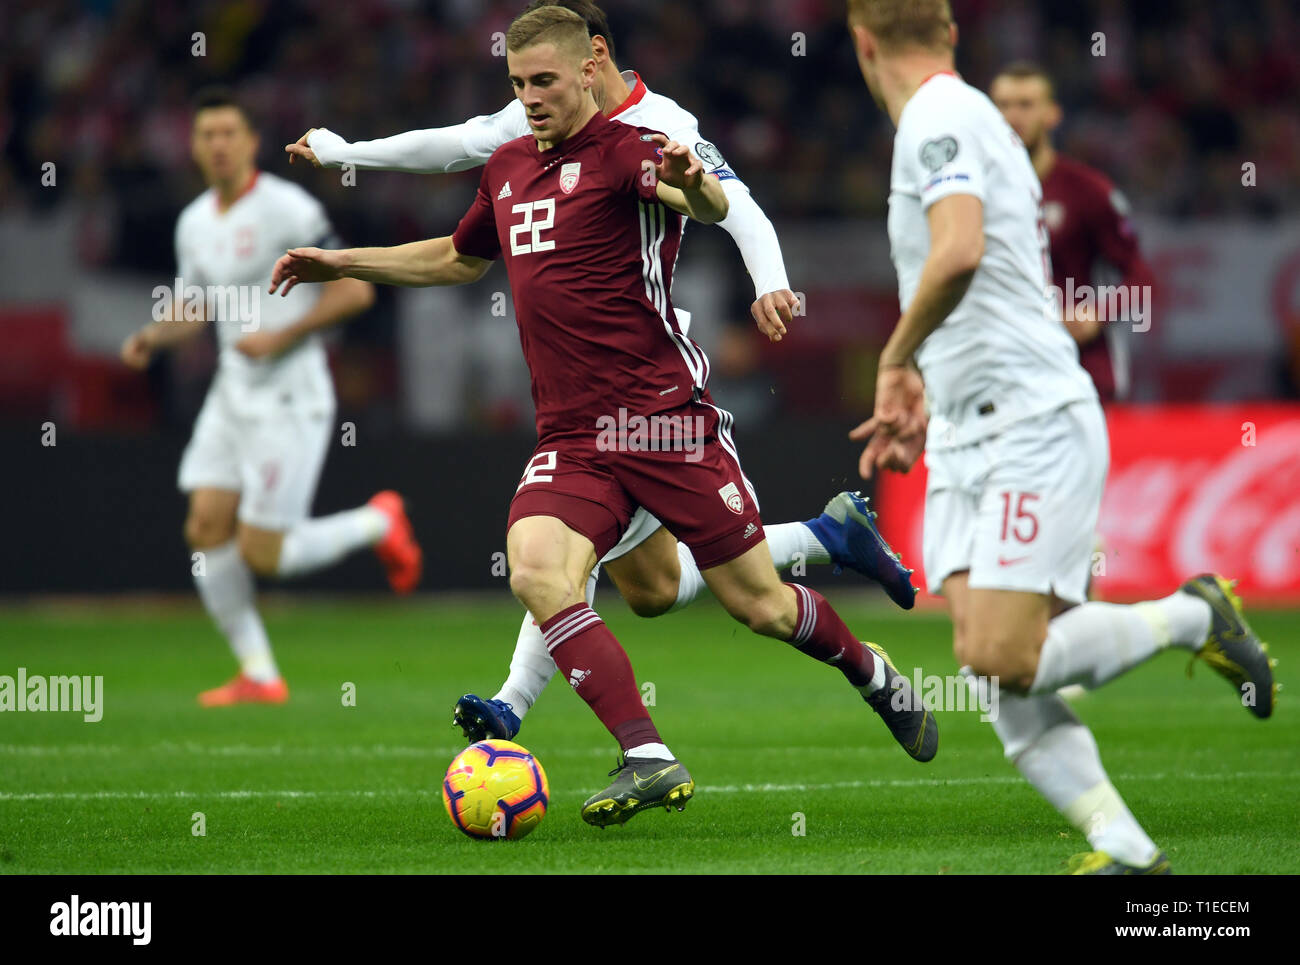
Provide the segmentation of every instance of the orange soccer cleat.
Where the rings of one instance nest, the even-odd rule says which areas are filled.
[[[241,673],[222,686],[202,692],[197,698],[200,705],[204,707],[228,706],[240,703],[285,703],[289,697],[289,690],[282,677],[266,684],[256,681]]]
[[[384,538],[374,546],[375,553],[386,568],[388,579],[394,591],[400,594],[410,593],[419,583],[422,572],[422,551],[416,539],[401,496],[396,491],[388,490],[377,493],[367,503],[386,515],[391,522]]]

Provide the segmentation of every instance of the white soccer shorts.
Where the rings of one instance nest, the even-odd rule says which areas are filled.
[[[258,528],[283,532],[309,515],[330,439],[333,422],[332,412],[294,410],[288,407],[263,415],[242,415],[232,411],[224,393],[213,386],[196,421],[194,432],[182,456],[178,476],[179,489],[187,493],[203,487],[241,492],[238,520]]]
[[[600,563],[609,563],[628,553],[647,539],[663,525],[658,519],[643,508],[638,506],[621,538],[600,561]]]
[[[1015,423],[1001,433],[966,446],[926,453],[928,476],[924,521],[923,553],[929,591],[940,594],[944,578],[968,569],[970,588],[1012,590],[1051,594],[1071,603],[1085,602],[1101,498],[1109,464],[1109,446],[1102,409],[1096,402],[1082,401]]]

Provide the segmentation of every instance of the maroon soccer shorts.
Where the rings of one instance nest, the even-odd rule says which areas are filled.
[[[731,434],[731,415],[713,406],[706,393],[705,398],[647,418],[622,412],[605,415],[591,429],[551,434],[540,441],[526,467],[510,509],[509,526],[525,516],[552,515],[593,542],[598,560],[614,547],[639,505],[656,517],[677,539],[689,546],[699,568],[705,569],[731,561],[765,538],[754,491],[741,469]]]

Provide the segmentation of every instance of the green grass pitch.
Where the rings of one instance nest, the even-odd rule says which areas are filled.
[[[72,713],[0,713],[0,873],[317,873],[682,872],[1057,873],[1086,843],[1004,761],[990,727],[973,712],[942,712],[940,756],[928,766],[912,762],[838,673],[738,627],[711,601],[656,620],[637,619],[605,588],[599,602],[654,696],[653,712],[665,740],[692,770],[698,793],[684,813],[644,812],[624,827],[600,831],[581,822],[579,804],[606,783],[616,748],[590,712],[562,681],[555,681],[526,721],[519,740],[543,761],[552,789],[551,809],[539,830],[519,842],[472,842],[453,828],[440,801],[440,776],[461,743],[450,722],[452,704],[465,690],[491,696],[505,673],[521,614],[506,594],[481,602],[274,602],[266,608],[267,624],[293,696],[288,705],[201,710],[193,697],[233,673],[232,660],[198,605],[0,610],[0,674],[103,674],[104,720],[88,724]],[[1292,611],[1248,611],[1257,632],[1272,644],[1285,690],[1273,720],[1258,722],[1238,704],[1228,684],[1202,664],[1188,680],[1182,653],[1164,655],[1074,704],[1097,736],[1108,771],[1132,809],[1172,859],[1175,873],[1300,873],[1295,802],[1300,799],[1300,717],[1287,699],[1300,682],[1300,618]],[[889,648],[901,670],[954,673],[945,616],[884,609],[855,595],[831,595],[852,627]],[[356,687],[356,706],[342,705],[345,682]],[[194,813],[202,812],[206,835],[193,835]]]

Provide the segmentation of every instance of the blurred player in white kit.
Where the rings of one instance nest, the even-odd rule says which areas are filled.
[[[849,28],[868,90],[896,127],[887,224],[903,312],[880,357],[874,416],[851,434],[869,441],[859,466],[864,478],[879,469],[906,471],[925,449],[928,474],[923,549],[930,590],[945,597],[953,620],[955,655],[975,688],[1001,683],[1000,712],[993,724],[1008,758],[1046,799],[1085,835],[1094,850],[1071,859],[1077,874],[1167,874],[1169,860],[1134,818],[1105,773],[1093,735],[1055,691],[1070,684],[1098,687],[1168,647],[1187,650],[1229,679],[1246,709],[1261,719],[1272,714],[1275,686],[1269,657],[1246,623],[1228,580],[1212,575],[1197,576],[1165,599],[1131,605],[1085,602],[1092,544],[1110,454],[1098,395],[1047,291],[1052,279],[1040,181],[1020,140],[989,99],[953,72],[957,32],[947,0],[849,0]]]
[[[369,308],[375,298],[372,284],[348,278],[279,298],[262,297],[276,259],[290,246],[338,243],[323,207],[299,186],[256,169],[258,139],[248,114],[228,90],[212,87],[197,96],[191,152],[209,187],[179,215],[175,233],[178,291],[155,306],[155,320],[126,339],[121,356],[130,367],[145,369],[155,353],[195,336],[210,319],[216,326],[220,351],[218,367],[179,468],[179,488],[190,496],[184,534],[195,555],[192,571],[201,600],[238,659],[240,670],[231,682],[198,695],[203,706],[286,701],[290,692],[277,667],[256,603],[254,576],[289,578],[329,566],[356,549],[374,547],[396,592],[409,592],[419,580],[422,559],[400,496],[391,490],[378,493],[364,506],[312,520],[308,516],[333,429],[335,398],[325,352],[317,333]]]

